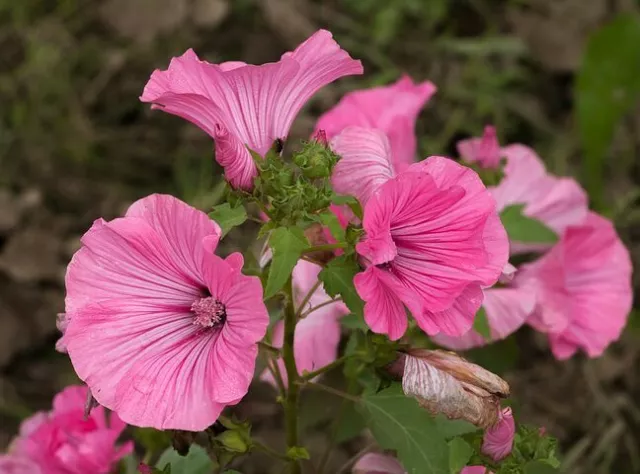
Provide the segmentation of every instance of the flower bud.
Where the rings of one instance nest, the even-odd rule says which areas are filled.
[[[500,412],[497,424],[487,430],[484,436],[482,446],[482,452],[497,462],[508,456],[512,451],[515,433],[515,424],[511,408],[508,407]]]
[[[471,363],[454,353],[438,350],[415,349],[403,354],[387,368],[395,378],[401,378],[404,393],[415,398],[422,407],[435,414],[441,413],[451,419],[462,419],[484,429],[492,427],[499,421],[500,409],[500,399],[509,395],[509,385],[496,375],[475,364]]]
[[[300,169],[305,177],[312,179],[329,177],[333,168],[338,158],[327,145],[325,140],[320,136],[318,140],[315,139],[305,143],[303,149],[293,157],[293,161]]]
[[[230,430],[222,433],[215,438],[226,450],[238,453],[244,453],[248,451],[249,445],[240,432],[234,430]]]

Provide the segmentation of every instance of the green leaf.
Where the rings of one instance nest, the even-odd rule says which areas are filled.
[[[286,454],[288,458],[295,460],[310,460],[310,455],[306,448],[298,446],[293,446],[288,449]]]
[[[283,287],[289,278],[296,264],[302,253],[308,246],[308,241],[304,234],[303,230],[297,227],[279,227],[272,232],[269,242],[273,252],[273,256],[265,290],[265,298],[270,298]]]
[[[210,474],[216,466],[202,447],[192,444],[188,453],[186,456],[180,456],[176,450],[172,448],[167,449],[161,456],[156,464],[156,468],[160,469],[164,469],[167,464],[171,464],[171,474]]]
[[[468,422],[461,420],[451,420],[442,415],[436,415],[435,421],[439,431],[443,437],[447,439],[466,434],[475,432],[479,430],[479,428]]]
[[[344,242],[346,238],[345,231],[341,225],[336,215],[332,211],[328,211],[319,215],[321,221],[324,225],[328,227],[331,233],[336,240],[340,242]]]
[[[348,402],[344,409],[343,416],[336,429],[336,435],[335,440],[338,444],[354,438],[362,432],[367,425],[363,416],[356,408],[353,402]]]
[[[575,89],[577,123],[585,156],[585,177],[589,194],[597,203],[601,203],[605,176],[603,172],[606,159],[606,154],[619,121],[635,104],[640,93],[640,25],[640,18],[635,14],[621,14],[593,34],[590,38],[586,47],[582,65],[577,75]]]
[[[557,240],[557,235],[550,229],[541,222],[535,219],[528,217],[523,214],[524,205],[519,204],[507,206],[501,213],[500,217],[510,240],[522,242],[545,243],[555,243]]]
[[[358,329],[362,330],[366,332],[368,330],[368,326],[366,324],[362,315],[358,315],[353,313],[350,313],[340,319],[340,323],[346,328],[351,329]]]
[[[472,447],[467,442],[460,438],[455,438],[448,442],[449,450],[449,458],[450,474],[459,474],[464,467],[466,466],[474,451]]]
[[[218,223],[221,228],[223,237],[234,227],[243,224],[247,218],[246,209],[241,205],[233,207],[228,203],[224,203],[214,207],[212,212],[209,213],[209,217]]]
[[[155,453],[164,450],[171,445],[171,440],[168,432],[158,430],[151,428],[136,428],[133,433],[134,438],[141,446],[145,448],[145,451]]]
[[[536,461],[532,461],[527,463],[524,467],[524,474],[558,474],[559,470],[546,463],[542,461]]]
[[[491,340],[491,334],[489,322],[484,307],[481,307],[477,313],[474,320],[473,325],[473,329],[481,335],[486,340]]]
[[[353,313],[359,316],[363,314],[363,309],[364,303],[357,293],[353,281],[354,276],[361,271],[360,267],[355,260],[353,255],[343,255],[330,261],[324,269],[319,273],[318,278],[323,282],[325,291],[332,297],[340,295],[347,306]]]
[[[373,435],[382,448],[396,450],[399,458],[408,474],[449,474],[449,448],[433,417],[418,405],[416,401],[404,395],[400,386],[397,384],[376,394],[364,394],[361,400],[360,409]]]

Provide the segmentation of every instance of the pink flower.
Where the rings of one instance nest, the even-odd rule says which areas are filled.
[[[339,318],[349,313],[343,302],[334,302],[317,309],[307,315],[296,324],[294,339],[294,353],[298,372],[301,376],[305,371],[311,372],[327,365],[336,360],[341,332]],[[298,308],[304,298],[318,281],[318,277],[321,267],[317,265],[300,259],[293,271],[294,297]],[[333,300],[320,285],[313,293],[303,310],[303,316],[308,310]],[[273,327],[272,344],[276,347],[282,347],[284,332],[284,324],[280,321]],[[275,385],[272,374],[267,370],[262,374],[261,379]],[[279,370],[286,386],[287,379],[283,361],[278,360]]]
[[[632,269],[629,253],[617,235],[612,223],[591,211],[582,224],[568,226],[560,240],[550,251],[531,264],[524,265],[516,277],[515,283],[527,291],[535,292],[537,303],[536,309],[528,321],[536,329],[548,333],[553,353],[559,359],[566,359],[582,348],[590,357],[600,356],[609,344],[618,339],[625,324],[632,304],[631,273]]]
[[[53,398],[53,410],[49,413],[39,413],[26,420],[21,427],[20,435],[14,443],[14,456],[23,459],[15,465],[35,464],[31,471],[22,471],[17,468],[5,472],[55,474],[84,474],[88,473],[107,474],[113,471],[117,462],[133,450],[133,444],[129,442],[119,446],[116,441],[126,426],[113,412],[108,418],[103,407],[96,408],[85,419],[84,408],[88,392],[87,387],[77,386],[69,386]]]
[[[295,117],[304,104],[321,88],[343,76],[361,74],[363,70],[360,61],[353,60],[333,39],[329,31],[319,30],[292,52],[285,53],[278,62],[257,66],[235,61],[216,65],[200,60],[192,50],[172,60],[167,71],[155,70],[141,95],[141,101],[153,103],[153,107],[181,117],[195,124],[214,139],[216,148],[216,160],[224,167],[227,180],[235,187],[251,190],[257,171],[248,147],[263,157],[276,139],[285,139]]]
[[[43,472],[37,464],[30,460],[13,454],[8,454],[4,455],[0,455],[0,474],[43,474]]]
[[[477,162],[484,168],[494,168],[498,167],[500,163],[501,153],[500,146],[497,137],[495,127],[491,126],[486,126],[482,137],[463,140],[457,143],[458,152],[463,159],[470,163]]]
[[[483,466],[470,466],[463,468],[460,474],[493,474],[493,473]]]
[[[400,462],[392,456],[378,453],[367,453],[358,460],[353,467],[352,472],[354,474],[407,474]]]
[[[506,408],[501,411],[498,423],[493,427],[486,430],[483,439],[482,448],[482,452],[497,462],[508,456],[512,451],[515,434],[515,424],[511,408]]]
[[[452,337],[442,333],[436,335],[432,338],[438,345],[454,350],[465,350],[486,345],[488,342],[504,339],[521,327],[535,308],[535,295],[521,288],[513,287],[505,288],[487,288],[483,290],[484,297],[483,306],[490,329],[491,341],[487,340],[473,329],[458,337]]]
[[[542,162],[533,150],[525,146],[516,144],[501,148],[502,155],[506,158],[505,175],[499,185],[491,189],[500,211],[509,205],[524,204],[524,214],[532,218],[538,219],[560,235],[567,226],[580,223],[585,219],[588,211],[587,195],[576,181],[570,178],[558,177],[548,174]],[[550,245],[513,242],[511,250],[514,253],[547,249]]]
[[[66,274],[66,312],[68,320],[64,341],[77,374],[88,384],[96,400],[117,413],[126,423],[163,429],[201,430],[213,423],[226,405],[237,403],[246,393],[253,375],[258,342],[266,332],[268,316],[259,279],[242,275],[243,257],[237,252],[224,259],[213,254],[220,237],[220,227],[203,213],[170,196],[153,194],[134,203],[124,217],[107,222],[99,218],[82,239],[82,247],[73,257]]]
[[[460,336],[470,329],[475,315],[483,300],[482,287],[493,285],[499,278],[507,262],[508,246],[506,234],[496,213],[495,202],[475,172],[444,157],[432,157],[414,165],[377,187],[379,181],[366,177],[368,187],[361,194],[370,196],[364,207],[363,225],[366,235],[356,248],[367,267],[366,271],[357,275],[354,280],[358,293],[365,302],[365,321],[374,332],[388,334],[392,340],[398,340],[408,328],[404,305],[410,309],[419,326],[431,336],[441,332],[451,336]],[[355,159],[344,154],[342,160]],[[334,174],[333,179],[340,179]]]
[[[355,126],[377,129],[384,133],[389,140],[393,165],[399,171],[403,170],[416,160],[417,139],[415,133],[415,123],[420,110],[435,92],[436,88],[431,82],[427,81],[415,85],[409,76],[403,76],[395,84],[363,90],[354,91],[344,96],[336,106],[321,116],[316,125],[316,130],[323,129],[330,140],[348,127]]]

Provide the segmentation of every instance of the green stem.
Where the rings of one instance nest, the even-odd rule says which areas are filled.
[[[302,319],[306,317],[311,313],[323,307],[342,300],[339,296],[338,298],[331,299],[312,307],[307,311],[300,315],[301,320]]]
[[[322,283],[319,279],[311,288],[305,296],[298,308],[296,312],[296,317],[300,317],[302,313],[304,308],[310,300],[313,295],[318,288],[319,288]]]
[[[261,443],[254,440],[252,444],[253,448],[266,454],[274,458],[279,459],[285,461],[289,461],[289,458],[285,455],[264,444]]]
[[[323,367],[314,371],[310,372],[305,372],[301,378],[304,381],[308,381],[339,366],[345,362],[350,356],[342,356],[342,357]]]
[[[341,242],[343,243],[326,244],[314,246],[309,247],[302,252],[304,253],[308,253],[319,252],[328,250],[332,250],[339,249],[347,247],[348,244],[345,242]]]
[[[284,319],[284,337],[282,350],[288,381],[288,386],[287,393],[284,405],[285,412],[286,432],[287,449],[298,447],[298,396],[299,392],[298,375],[294,353],[294,335],[296,323],[296,312],[294,307],[292,285],[292,279],[290,276],[286,286],[287,295]],[[289,462],[289,474],[301,474],[301,466],[298,460],[292,459]]]
[[[337,389],[319,383],[307,381],[305,382],[295,382],[299,385],[303,385],[308,387],[318,389],[330,393],[334,395],[354,402],[355,403],[360,403],[360,398],[351,395],[347,393]]]
[[[259,348],[276,356],[277,358],[280,354],[280,349],[279,349],[275,347],[270,344],[263,341],[259,341],[258,344]]]

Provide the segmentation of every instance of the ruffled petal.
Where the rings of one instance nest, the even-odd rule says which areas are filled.
[[[349,127],[331,140],[331,147],[335,153],[341,156],[333,171],[332,178],[332,184],[336,193],[355,196],[360,202],[364,206],[372,194],[389,179],[395,175],[395,171],[391,162],[391,152],[388,139],[382,131],[374,129],[369,129],[358,127]]]
[[[386,135],[390,143],[392,161],[395,168],[400,172],[416,160],[416,154],[417,142],[415,134],[415,123],[418,115],[423,106],[436,91],[436,87],[428,81],[416,85],[408,76],[404,76],[395,83],[390,85],[355,91],[345,95],[337,105],[320,117],[316,125],[316,130],[322,129],[326,131],[328,138],[334,137],[348,127],[355,126],[378,129]]]
[[[128,217],[106,222],[102,220],[96,220],[93,226],[81,239],[83,246],[73,257],[68,267],[65,281],[67,293],[65,301],[66,313],[69,320],[74,320],[76,311],[86,304],[95,304],[102,300],[116,298],[126,298],[147,300],[161,307],[189,307],[195,298],[199,296],[199,288],[195,286],[192,277],[184,272],[179,264],[173,261],[172,251],[167,248],[166,243],[151,226],[148,222],[140,218]]]
[[[456,146],[459,154],[464,160],[470,163],[478,162],[483,168],[496,168],[500,165],[501,151],[497,137],[495,127],[491,126],[486,126],[482,137],[477,137],[459,141]]]
[[[365,301],[364,312],[365,321],[373,332],[385,334],[392,340],[397,340],[407,331],[407,318],[403,303],[407,304],[414,314],[418,314],[421,310],[419,299],[399,283],[389,273],[371,266],[365,272],[357,274],[354,279],[354,284],[359,295]]]
[[[0,474],[42,474],[43,472],[39,466],[28,458],[10,454],[0,455]]]
[[[450,308],[439,312],[432,312],[426,311],[421,315],[413,315],[419,326],[429,335],[434,335],[440,332],[454,337],[463,335],[471,329],[475,315],[482,304],[483,298],[483,294],[479,285],[472,284],[467,286],[461,294],[456,299]]]
[[[220,227],[204,213],[170,195],[153,194],[137,201],[131,205],[126,213],[126,217],[133,217],[142,219],[148,223],[163,241],[172,261],[179,265],[181,271],[190,277],[196,286],[202,279],[200,267],[204,250],[202,242],[205,237],[209,239],[209,247],[206,251],[213,252],[221,235]]]

